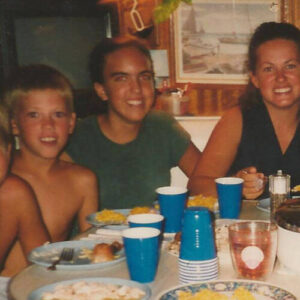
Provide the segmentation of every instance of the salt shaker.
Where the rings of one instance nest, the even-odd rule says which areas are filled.
[[[271,175],[269,177],[269,181],[270,203],[270,218],[273,223],[275,220],[275,215],[276,211],[280,204],[284,202],[290,195],[290,175],[281,173],[283,171],[278,169],[277,174]]]

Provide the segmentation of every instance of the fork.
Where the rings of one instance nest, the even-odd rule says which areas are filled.
[[[72,248],[63,248],[63,249],[58,259],[53,262],[47,269],[50,270],[56,270],[56,265],[62,261],[71,261],[73,258],[74,253],[74,249]]]

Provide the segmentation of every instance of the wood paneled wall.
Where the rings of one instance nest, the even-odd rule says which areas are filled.
[[[238,103],[238,99],[246,85],[238,84],[213,84],[193,83],[190,87],[189,92],[190,100],[188,114],[192,116],[207,116],[220,115],[228,108]],[[153,9],[162,0],[138,0],[138,10],[146,26],[150,26],[151,28],[145,37],[149,43],[149,46],[153,49],[167,49],[169,54],[170,84],[173,87],[179,87],[183,88],[184,84],[176,82],[175,69],[174,31],[173,16],[167,21],[156,26],[153,21]],[[126,33],[135,34],[136,32],[134,25],[131,19],[130,12],[133,4],[133,0],[100,0],[100,4],[114,3],[118,5],[120,33],[124,34]],[[300,28],[300,0],[281,0],[281,20],[292,23]],[[160,107],[158,102],[157,107]]]

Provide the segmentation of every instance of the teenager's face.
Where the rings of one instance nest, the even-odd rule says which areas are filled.
[[[299,50],[293,41],[282,39],[276,39],[264,43],[258,47],[257,52],[256,73],[250,75],[253,84],[260,90],[266,105],[270,105],[274,107],[283,108],[288,108],[294,105],[299,105],[300,95],[300,55]]]
[[[140,51],[133,47],[126,48],[123,48],[109,54],[106,58],[106,62],[103,73],[104,77],[104,84],[95,83],[95,87],[96,91],[101,98],[108,101],[108,114],[116,120],[122,121],[126,123],[140,123],[152,107],[154,99],[154,85],[153,72],[150,60]]]
[[[43,90],[36,90],[30,91],[26,97],[20,101],[19,106],[12,122],[13,134],[19,136],[20,147],[21,151],[31,153],[31,155],[38,156],[42,158],[56,158],[65,145],[69,135],[73,130],[75,122],[75,114],[69,112],[66,104],[66,100],[62,97],[58,91],[51,89],[47,89]]]

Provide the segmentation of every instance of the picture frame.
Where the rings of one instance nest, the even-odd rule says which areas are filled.
[[[246,63],[248,43],[251,35],[257,26],[263,22],[270,21],[291,21],[292,16],[290,15],[291,7],[290,0],[277,1],[267,0],[193,0],[193,5],[181,4],[173,15],[173,40],[174,74],[176,83],[190,83],[226,85],[245,85],[248,79]]]

